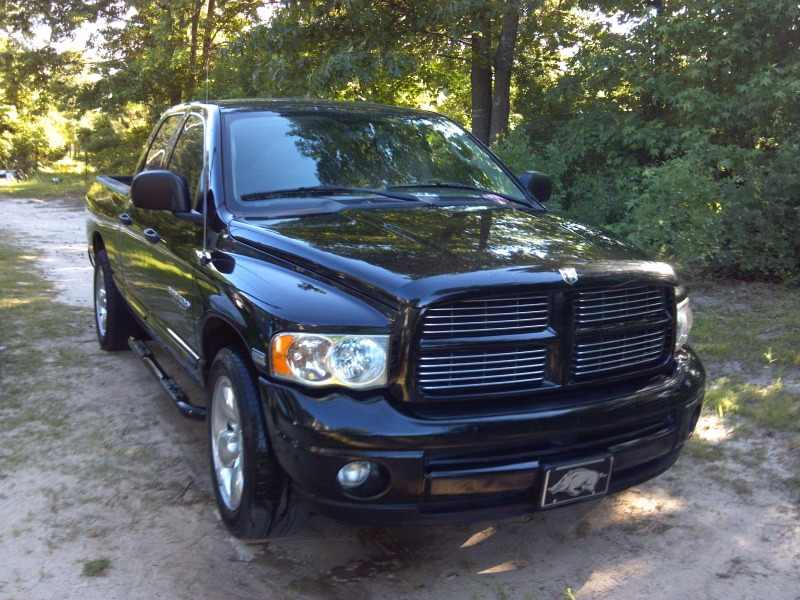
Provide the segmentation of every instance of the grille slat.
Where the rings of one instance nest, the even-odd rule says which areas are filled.
[[[611,371],[623,368],[634,366],[638,366],[647,363],[652,363],[654,358],[646,358],[640,360],[630,361],[623,365],[619,365],[607,367],[603,367],[594,369],[583,370],[582,373],[584,375]]]
[[[581,369],[594,366],[621,363],[632,359],[626,355],[635,354],[634,358],[646,356],[656,353],[660,353],[663,348],[663,340],[660,343],[649,347],[619,352],[613,356],[619,357],[609,361],[607,356],[588,358],[580,359],[579,357],[576,361]]]
[[[423,378],[419,381],[424,384],[429,383],[452,383],[454,377],[457,377],[458,382],[467,381],[479,380],[483,381],[499,379],[504,379],[508,380],[510,377],[512,380],[517,376],[514,374],[506,374],[488,375],[484,374],[476,376],[464,376],[460,371],[453,371],[449,377],[441,378]],[[543,374],[543,370],[537,371],[529,371],[524,374],[528,375],[538,375]],[[499,369],[493,367],[492,372],[496,373]],[[516,367],[512,367],[512,369],[516,369]]]
[[[491,386],[504,385],[517,385],[525,383],[541,383],[542,379],[540,376],[528,379],[518,379],[510,381],[486,382],[469,384],[465,384],[458,386],[458,389],[467,388],[483,388]],[[454,387],[450,385],[444,386],[426,386],[426,391],[444,390],[453,391]]]
[[[605,334],[612,337],[601,342],[576,343],[572,365],[572,375],[579,380],[584,380],[593,376],[606,376],[613,373],[641,369],[650,364],[655,364],[664,358],[670,338],[667,326],[655,330],[651,329],[646,332],[637,332],[633,334]]]
[[[660,333],[655,336],[641,341],[628,344],[628,343],[619,344],[615,346],[606,347],[592,350],[579,350],[575,352],[578,361],[587,355],[606,354],[613,351],[631,349],[635,350],[638,347],[643,347],[651,345],[655,343],[663,343],[664,339],[663,333]]]
[[[622,312],[628,310],[644,310],[658,307],[663,309],[663,300],[656,297],[648,298],[647,304],[642,304],[642,300],[633,301],[626,303],[617,303],[605,304],[594,306],[591,310],[581,309],[577,310],[579,315],[594,316],[598,314]]]
[[[541,331],[548,326],[549,298],[545,295],[533,295],[525,294],[518,297],[509,296],[465,299],[435,306],[426,310],[423,320],[423,334],[424,338],[443,339],[450,337],[464,337],[501,335],[508,332],[525,333]]]
[[[521,364],[513,366],[493,366],[497,364],[497,361],[487,361],[484,365],[475,362],[463,363],[459,363],[458,367],[469,366],[481,366],[492,365],[492,369],[496,371],[500,371],[512,369],[516,369],[522,366],[528,366],[521,363],[523,361],[517,361]],[[457,373],[474,373],[479,372],[484,373],[486,369],[459,369],[457,370],[453,369],[442,371],[426,371],[426,375],[456,374]],[[527,359],[525,363],[535,361],[535,359]]]
[[[671,337],[672,323],[671,294],[662,286],[635,285],[621,288],[591,289],[578,291],[574,300],[576,339],[572,355],[571,373],[574,380],[583,382],[619,374],[639,371],[658,364],[666,357]]]
[[[442,315],[429,314],[426,319],[451,319],[453,315],[452,314]],[[492,316],[501,316],[516,315],[519,313],[515,311],[516,312],[493,312]],[[525,312],[534,313],[545,313],[547,312],[546,308],[541,310],[531,310]],[[460,315],[458,316],[468,317],[477,316],[478,312],[474,315]]]
[[[666,293],[663,289],[655,287],[646,287],[639,286],[620,289],[592,290],[578,291],[575,309],[577,328],[628,321],[645,320],[652,321],[667,317]]]
[[[423,355],[419,370],[419,384],[423,392],[429,395],[444,394],[474,393],[477,388],[504,386],[511,390],[527,389],[542,384],[547,356],[546,349],[518,347],[509,349],[479,353],[472,351],[454,351],[440,352],[436,355]]]
[[[589,348],[601,346],[605,346],[609,344],[625,344],[630,340],[634,340],[646,338],[650,337],[654,335],[659,335],[662,333],[660,331],[656,332],[647,333],[642,335],[634,335],[626,337],[622,341],[618,340],[612,340],[590,343],[582,343],[581,346],[583,348]]]
[[[491,357],[500,356],[517,356],[533,354],[544,355],[546,351],[545,349],[534,349],[530,350],[505,352],[495,352],[491,353]],[[445,360],[450,360],[450,356],[432,356],[424,357],[420,360],[425,361],[430,361],[434,360],[438,361]],[[483,353],[481,354],[459,354],[460,358],[479,358],[487,355]]]
[[[535,309],[529,307],[538,307],[539,309],[546,310],[547,303],[518,303],[520,304],[500,305],[489,305],[493,311],[499,310],[525,308],[530,308],[530,312],[535,312]],[[453,307],[451,308],[434,308],[428,309],[428,313],[446,312],[446,313],[470,311],[471,312],[479,312],[484,309],[481,307]]]

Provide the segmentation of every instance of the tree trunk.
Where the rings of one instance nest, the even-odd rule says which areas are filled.
[[[489,58],[490,32],[488,20],[483,17],[478,19],[476,30],[472,35],[471,42],[471,101],[472,133],[479,139],[487,144],[489,140],[492,104],[492,76]]]
[[[194,0],[191,18],[190,37],[190,57],[189,61],[190,77],[187,93],[187,98],[192,96],[197,85],[197,62],[198,36],[200,16],[202,5],[202,0]]]
[[[502,26],[494,62],[495,69],[494,78],[494,87],[492,98],[491,123],[489,137],[489,142],[494,142],[497,136],[508,131],[510,110],[510,90],[520,12],[519,0],[508,0],[502,19]]]
[[[203,47],[202,64],[205,71],[207,72],[209,68],[210,53],[213,33],[215,26],[215,20],[216,0],[208,0],[207,9],[203,38]]]

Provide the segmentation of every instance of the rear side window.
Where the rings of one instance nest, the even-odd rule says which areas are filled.
[[[190,194],[192,205],[196,205],[200,186],[200,180],[203,164],[204,128],[202,120],[195,115],[190,115],[186,121],[182,131],[175,145],[169,164],[169,170],[184,178]]]
[[[171,141],[180,125],[183,115],[171,115],[164,120],[150,146],[142,170],[153,170],[166,168],[167,154]]]

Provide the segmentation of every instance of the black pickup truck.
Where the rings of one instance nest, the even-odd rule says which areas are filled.
[[[533,171],[515,176],[487,148],[452,121],[434,113],[371,105],[288,100],[189,103],[166,111],[149,140],[133,177],[100,177],[87,194],[89,254],[93,264],[97,335],[104,350],[134,349],[149,364],[180,409],[189,416],[207,417],[211,471],[221,517],[242,538],[275,535],[290,525],[298,502],[330,515],[363,523],[480,519],[554,507],[618,491],[658,475],[674,463],[701,410],[705,380],[704,368],[687,343],[692,317],[686,293],[669,265],[651,260],[605,234],[546,211],[550,179]],[[206,406],[192,404],[149,352],[152,343],[165,347],[209,393]]]

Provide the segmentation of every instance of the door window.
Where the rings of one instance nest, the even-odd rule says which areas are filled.
[[[187,119],[170,158],[168,169],[185,179],[189,192],[192,205],[196,207],[198,200],[198,194],[201,188],[200,183],[203,165],[204,131],[204,125],[202,119],[195,115],[190,115]]]
[[[149,148],[142,170],[155,170],[165,168],[167,155],[170,145],[175,133],[180,125],[183,114],[168,116],[162,123],[158,131]]]

